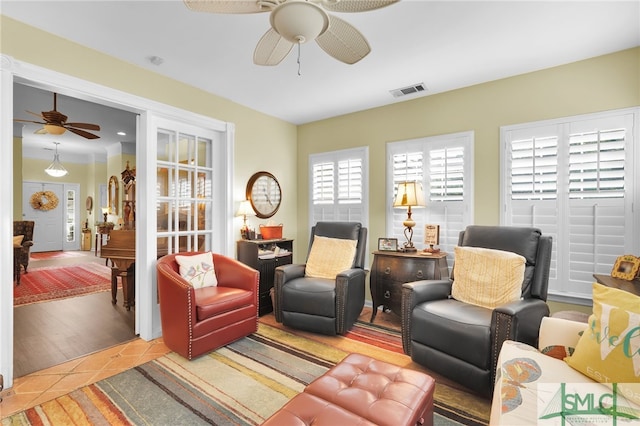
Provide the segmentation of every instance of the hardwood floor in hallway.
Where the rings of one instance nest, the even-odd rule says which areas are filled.
[[[65,299],[14,307],[14,378],[21,377],[31,373],[135,339],[135,308],[128,312],[122,305],[122,293],[119,289],[118,304],[112,305],[110,292],[102,292]],[[104,259],[94,256],[93,252],[83,252],[84,256],[79,256],[67,259],[31,260],[29,269],[93,262],[104,263]]]

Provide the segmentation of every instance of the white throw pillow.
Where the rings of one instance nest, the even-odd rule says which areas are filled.
[[[454,282],[452,286],[452,295],[454,299],[492,309],[496,307],[519,299],[521,295],[525,269],[525,258],[515,253],[505,251],[474,247],[455,247]]]
[[[175,259],[179,266],[180,275],[195,288],[200,288],[212,286],[217,286],[217,279],[215,272],[212,253],[208,252],[197,255],[188,256],[180,255],[176,255]]]
[[[319,236],[315,236],[312,245],[306,265],[305,272],[305,276],[320,278],[335,279],[336,275],[342,272],[352,268],[356,251],[357,241],[355,240],[332,238]]]

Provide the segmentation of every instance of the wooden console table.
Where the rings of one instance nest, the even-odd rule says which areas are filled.
[[[636,279],[632,281],[629,281],[617,278],[612,277],[609,275],[594,274],[593,276],[598,283],[608,287],[620,289],[631,293],[640,296],[640,280]]]
[[[373,305],[372,310],[371,322],[373,322],[377,313],[378,307],[382,305],[384,309],[388,309],[400,316],[401,305],[402,285],[408,282],[431,279],[447,279],[449,274],[445,251],[429,255],[424,255],[419,252],[410,253],[387,251],[375,251],[370,277],[370,287]]]

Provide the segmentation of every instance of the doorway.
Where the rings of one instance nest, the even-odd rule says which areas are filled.
[[[145,341],[160,337],[161,333],[155,273],[155,265],[157,258],[157,241],[156,216],[151,210],[156,206],[157,128],[155,121],[159,118],[170,118],[172,122],[186,123],[217,132],[215,151],[211,153],[215,161],[213,182],[218,188],[217,208],[211,221],[216,237],[212,249],[233,257],[234,247],[233,229],[229,225],[233,219],[233,198],[232,194],[234,125],[104,86],[67,75],[63,75],[2,55],[3,68],[0,68],[0,112],[0,127],[3,139],[10,140],[14,114],[13,101],[13,83],[29,84],[51,91],[62,92],[105,105],[123,109],[138,115],[136,142],[137,172],[137,216],[147,218],[136,226],[136,302],[135,317],[136,331]],[[14,319],[12,305],[12,271],[11,258],[0,258],[0,373],[4,376],[5,388],[13,386],[13,337]],[[0,156],[0,177],[3,181],[15,186],[14,180],[21,179],[21,169],[15,170],[14,160],[18,160],[12,144],[8,143],[7,155]],[[11,208],[0,210],[0,217],[5,224],[14,219],[15,205],[11,191],[1,191],[0,203]],[[1,227],[0,238],[8,244],[12,237],[10,228]]]

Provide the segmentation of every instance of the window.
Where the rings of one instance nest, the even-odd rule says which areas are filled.
[[[634,164],[638,164],[637,154],[633,153],[634,140],[636,147],[638,135],[633,126],[638,121],[638,110],[623,110],[505,127],[501,129],[502,157],[501,192],[505,207],[501,224],[539,227],[543,233],[553,236],[553,249],[549,291],[554,300],[585,304],[591,299],[593,274],[609,274],[617,257],[626,253],[637,253],[638,246],[631,236],[637,234],[638,212],[633,213],[633,204],[638,192],[633,186]]]
[[[424,248],[424,224],[440,224],[440,249],[449,253],[449,263],[452,264],[453,247],[457,245],[459,232],[472,222],[473,214],[473,132],[462,133],[389,143],[387,145],[387,177],[387,213],[386,236],[396,238],[401,242],[405,241],[403,221],[407,218],[406,208],[392,208],[397,184],[403,181],[419,181],[422,185],[425,196],[426,208],[412,208],[412,217],[417,224],[414,228],[413,243],[419,249]]]
[[[310,155],[310,192],[312,196],[310,202],[310,223],[314,224],[319,221],[348,221],[361,222],[364,226],[368,226],[368,148],[351,149]]]

